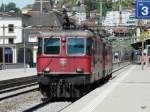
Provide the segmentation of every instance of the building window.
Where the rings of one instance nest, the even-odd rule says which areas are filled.
[[[14,39],[13,38],[9,38],[9,44],[14,44]]]
[[[14,31],[14,25],[13,24],[9,24],[8,28],[8,32],[11,33],[15,32]]]

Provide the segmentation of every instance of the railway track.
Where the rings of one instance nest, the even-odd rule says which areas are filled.
[[[114,73],[130,65],[129,63],[125,65],[120,67],[121,68],[115,69],[111,72]],[[116,77],[118,76],[116,74],[114,77],[113,75],[110,79],[112,80]]]
[[[13,93],[9,95],[5,95],[1,97],[0,96],[0,101],[5,100],[9,98],[15,97],[20,95],[24,94],[35,91],[38,91],[39,88],[37,86],[36,88],[28,89],[29,90],[24,90],[20,92]]]
[[[34,83],[28,84],[14,87],[10,88],[5,88],[7,89],[0,90],[0,94],[6,93],[14,91],[28,87],[34,86],[39,84],[36,82]]]
[[[26,77],[14,79],[8,80],[0,81],[0,101],[5,100],[9,98],[15,97],[19,95],[20,95],[34,91],[36,91],[40,88],[37,87],[33,87],[35,86],[38,86],[37,80],[36,76],[29,76],[31,77]],[[31,88],[29,89],[24,89],[26,88]],[[9,95],[4,95],[7,94]],[[18,91],[20,92],[17,92]]]
[[[11,88],[24,85],[36,83],[37,81],[37,76],[35,75],[36,76],[32,76],[20,78],[13,79],[0,81],[0,91]]]
[[[47,101],[40,103],[34,106],[23,111],[24,112],[31,112],[40,108],[44,106],[45,106],[51,102],[51,100],[49,98]]]
[[[111,70],[113,71],[111,72],[114,73],[128,66],[129,65],[131,64],[128,62],[123,62],[127,64],[123,65],[120,65],[123,63],[115,63],[113,66],[114,69],[115,64],[116,65],[119,67],[116,69]]]
[[[50,99],[48,99],[48,100],[40,103],[34,106],[23,111],[24,112],[32,112],[37,110],[51,103],[53,103],[55,102]],[[60,109],[58,112],[59,112],[71,105],[74,101],[73,102]],[[75,99],[75,101],[76,101],[76,100]]]
[[[39,83],[37,83],[37,79],[34,75],[34,77],[28,77],[25,79],[26,78],[22,78],[20,81],[19,78],[17,82],[17,79],[9,80],[11,81],[6,81],[6,83],[5,85],[4,81],[1,81],[0,84],[0,95],[3,94],[19,90],[23,89],[27,87],[30,87],[35,86]],[[11,94],[1,97],[0,96],[0,101],[7,100],[5,99],[16,97],[20,95],[35,91],[38,91],[39,88],[37,87],[33,88],[27,90],[23,90],[23,91]],[[52,103],[52,100],[48,100],[46,101],[45,101],[33,106],[34,107],[29,108],[23,111],[25,112],[29,112],[37,110],[47,105]],[[120,63],[118,64],[120,65],[116,65],[119,63],[116,64],[114,64],[114,66],[118,66],[119,67],[118,69],[114,69],[113,72],[114,73],[128,66],[129,64],[125,62],[125,64]],[[117,76],[113,76],[111,79],[111,80],[115,78]],[[62,109],[61,110],[65,109],[67,106]],[[20,84],[21,84],[21,86],[17,86]],[[6,85],[7,83],[8,85],[7,87]],[[71,105],[70,103],[68,106]],[[13,87],[11,85],[12,83]],[[27,84],[28,83],[30,84]]]
[[[28,112],[35,111],[51,103],[52,101],[53,100],[49,99],[47,101],[40,103],[34,106],[23,111],[24,112]],[[127,64],[123,66],[121,66],[117,69],[113,70],[113,74],[114,73],[128,66],[129,65],[131,64]],[[63,110],[67,107],[71,105],[73,102],[72,103],[64,107],[60,110],[58,112],[62,111]],[[113,77],[112,76],[111,80],[116,77],[117,76]]]

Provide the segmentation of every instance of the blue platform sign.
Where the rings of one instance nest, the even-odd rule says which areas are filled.
[[[136,18],[139,19],[150,19],[150,0],[136,0]]]

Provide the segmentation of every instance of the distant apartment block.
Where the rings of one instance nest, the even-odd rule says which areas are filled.
[[[120,23],[120,17],[121,19],[121,25],[127,25],[127,22],[130,15],[132,15],[132,12],[129,10],[122,10],[121,18],[120,16],[120,12],[118,11],[108,11],[106,15],[104,22],[103,20],[103,25],[106,26],[118,26]]]
[[[85,21],[86,19],[86,12],[84,4],[79,5],[81,6],[77,6],[73,7],[72,11],[73,10],[74,13],[75,11],[75,15],[74,15],[76,22],[76,24],[81,25],[82,21]]]

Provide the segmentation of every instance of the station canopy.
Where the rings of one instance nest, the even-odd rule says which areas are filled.
[[[142,42],[141,41],[131,44],[132,47],[137,50],[137,49],[141,49],[142,45]],[[148,40],[145,40],[144,44],[144,48],[147,46],[145,45],[150,45],[150,39],[146,39]]]

